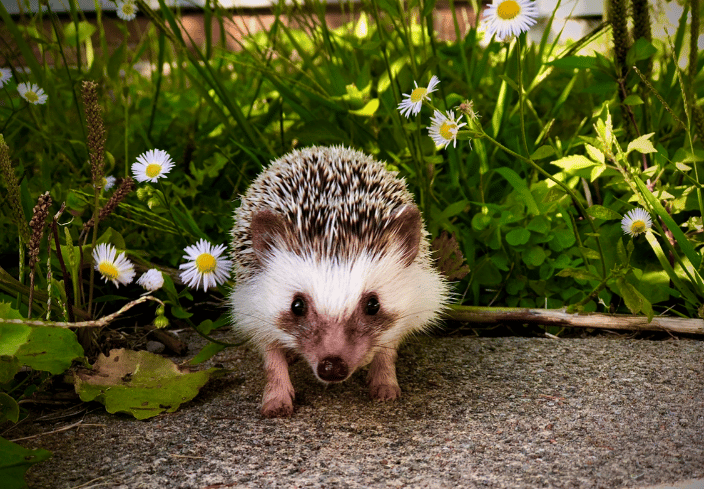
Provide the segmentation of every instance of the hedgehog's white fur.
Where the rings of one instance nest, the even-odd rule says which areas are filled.
[[[230,297],[234,326],[265,353],[270,348],[287,348],[303,354],[301,338],[306,336],[305,325],[297,326],[298,330],[279,327],[282,315],[290,312],[293,297],[303,293],[311,300],[316,313],[332,321],[344,322],[359,305],[364,294],[375,293],[385,314],[395,319],[382,331],[370,332],[371,346],[360,365],[352,365],[352,370],[369,362],[380,348],[394,350],[406,334],[424,329],[438,319],[449,297],[449,285],[432,264],[426,230],[421,221],[420,240],[417,253],[409,265],[403,258],[404,248],[388,233],[400,208],[415,205],[403,179],[386,169],[384,164],[360,152],[342,147],[312,147],[290,153],[272,162],[251,185],[235,214],[236,223],[233,232],[233,255],[236,283]],[[260,211],[271,211],[285,220],[293,235],[269,249],[266,257],[257,257],[253,249],[251,228],[253,216]],[[281,406],[289,403],[285,394]],[[315,371],[315,360],[308,359]],[[267,415],[279,415],[273,410]],[[394,372],[392,384],[396,383]]]
[[[407,333],[424,328],[436,320],[447,295],[447,285],[438,273],[427,269],[424,264],[414,261],[409,267],[400,267],[401,258],[398,253],[377,257],[364,253],[354,260],[340,261],[334,258],[325,258],[318,260],[311,256],[305,256],[283,250],[276,250],[255,280],[249,280],[239,284],[231,297],[231,304],[237,328],[251,338],[255,344],[263,346],[275,342],[295,350],[298,346],[296,337],[278,328],[276,322],[282,308],[287,309],[294,294],[303,293],[311,296],[318,312],[333,318],[342,319],[350,315],[364,291],[373,290],[378,294],[379,300],[391,313],[399,317],[397,324],[382,334],[377,340],[378,346],[396,346]]]

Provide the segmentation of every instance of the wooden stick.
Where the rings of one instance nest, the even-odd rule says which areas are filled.
[[[0,323],[22,324],[32,326],[45,326],[65,328],[76,328],[99,327],[105,326],[130,308],[147,300],[151,300],[163,304],[162,301],[152,296],[147,295],[130,302],[117,311],[109,315],[103,317],[97,320],[74,322],[64,322],[46,321],[15,319],[0,319]]]
[[[487,324],[509,323],[536,324],[548,326],[576,327],[640,331],[666,331],[671,332],[704,335],[704,319],[663,316],[655,316],[649,323],[646,316],[594,313],[568,313],[563,309],[497,308],[453,305],[445,317],[449,319],[464,322]]]

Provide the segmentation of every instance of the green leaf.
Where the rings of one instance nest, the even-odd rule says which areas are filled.
[[[97,240],[98,244],[104,243],[108,243],[113,245],[117,250],[126,250],[127,248],[124,238],[120,233],[111,227],[108,227],[103,233]]]
[[[627,150],[627,154],[634,150],[644,154],[653,153],[657,152],[656,148],[654,147],[652,143],[649,139],[654,135],[654,133],[650,133],[639,137],[629,143]]]
[[[627,58],[629,66],[633,64],[634,62],[644,60],[649,58],[656,53],[657,53],[657,49],[648,41],[644,38],[640,38],[632,45],[627,54]]]
[[[526,227],[530,231],[532,231],[541,234],[546,234],[550,231],[551,227],[550,222],[545,216],[539,215],[541,216],[537,216],[530,221]]]
[[[626,281],[622,276],[617,279],[617,284],[621,297],[623,298],[626,305],[633,314],[639,313],[643,307],[643,298],[631,284]]]
[[[226,348],[228,346],[218,343],[209,342],[201,349],[199,353],[194,356],[188,363],[190,365],[198,365],[208,360]]]
[[[214,330],[230,324],[230,314],[223,314],[214,322],[209,319],[202,321],[197,327],[198,331],[204,334],[210,334]]]
[[[589,144],[585,144],[585,147],[590,158],[595,161],[604,165],[605,161],[605,157],[603,153],[595,147]]]
[[[580,247],[580,250],[584,256],[588,259],[600,260],[601,256],[598,251],[585,247]]]
[[[546,192],[542,200],[543,203],[547,203],[554,202],[561,199],[567,195],[564,190],[560,186],[554,185]]]
[[[582,175],[578,173],[582,170],[589,169],[597,164],[583,155],[570,155],[551,162],[552,164],[561,168],[567,173],[572,174],[578,174],[582,176],[588,176],[588,172]]]
[[[212,368],[208,370],[190,373],[188,370],[182,369],[169,360],[146,351],[137,352],[123,349],[110,351],[109,358],[101,354],[91,370],[78,372],[75,378],[76,391],[84,402],[97,401],[105,405],[107,411],[112,414],[119,412],[127,413],[138,419],[146,419],[164,412],[175,412],[181,404],[194,398],[213,374],[218,373],[219,369]]]
[[[522,259],[527,265],[531,265],[537,267],[541,265],[546,259],[546,254],[543,248],[539,246],[533,246],[527,251],[522,254]]]
[[[0,392],[0,425],[6,421],[17,423],[19,416],[19,406],[16,400],[4,392]]]
[[[355,115],[366,117],[370,117],[375,114],[379,107],[380,102],[378,98],[374,98],[369,101],[362,109],[354,110],[349,110],[349,113]]]
[[[476,213],[472,218],[471,225],[473,230],[477,231],[481,231],[487,227],[491,222],[491,217],[485,214],[481,213]]]
[[[642,99],[637,95],[635,94],[631,94],[624,99],[623,104],[631,106],[640,105],[644,103]]]
[[[628,266],[628,255],[625,248],[623,242],[623,238],[619,237],[616,248],[617,254],[618,262],[624,266]]]
[[[593,280],[598,281],[599,279],[596,275],[589,271],[584,269],[565,268],[556,274],[557,276],[562,277],[571,277],[580,280]]]
[[[555,241],[560,245],[563,250],[572,246],[573,246],[576,241],[575,235],[572,231],[563,229],[555,232]]]
[[[171,308],[171,312],[173,316],[180,319],[184,319],[189,318],[193,316],[193,313],[188,312],[181,307],[179,306],[175,306]]]
[[[505,80],[503,80],[500,86],[499,93],[492,115],[492,123],[491,121],[493,137],[497,137],[500,130],[503,119],[504,111],[504,107],[506,104],[506,99],[508,91],[507,88],[507,84]]]
[[[654,314],[651,303],[631,284],[624,277],[619,277],[617,280],[617,284],[621,297],[623,298],[626,305],[633,314],[637,314],[641,312],[645,312],[649,323],[652,319]]]
[[[623,217],[618,213],[606,207],[599,205],[595,204],[587,208],[587,214],[592,217],[599,219],[606,220],[619,220]]]
[[[82,43],[86,41],[96,32],[97,28],[89,22],[82,21],[78,23],[78,42]],[[76,24],[71,22],[66,24],[64,27],[64,34],[66,43],[70,46],[75,48],[77,46],[76,41]]]
[[[509,279],[506,283],[506,292],[510,295],[517,295],[520,291],[524,289],[526,284],[525,281],[516,279]]]
[[[518,246],[526,244],[530,238],[530,232],[524,228],[520,227],[512,230],[506,234],[505,238],[507,243],[512,246]]]
[[[30,450],[0,437],[0,480],[4,489],[22,489],[27,487],[24,477],[27,470],[33,465],[49,459],[53,455],[49,451],[42,449]]]
[[[46,371],[55,375],[61,374],[69,368],[74,360],[78,360],[84,357],[83,347],[79,344],[75,333],[69,329],[52,327],[32,327],[26,342],[20,346],[15,354],[20,363],[36,370]]]
[[[536,202],[525,181],[513,170],[507,167],[500,167],[495,169],[495,171],[504,177],[509,182],[516,192],[520,195],[530,214],[537,215],[540,213]]]
[[[531,155],[531,159],[536,160],[546,158],[555,154],[555,151],[553,147],[548,145],[543,145],[536,149],[534,153]]]
[[[461,200],[448,205],[442,212],[440,218],[445,220],[460,214],[464,212],[467,208],[470,202],[466,200]]]
[[[510,86],[513,90],[517,91],[520,89],[519,88],[515,81],[506,75],[504,74],[500,74],[499,77]]]

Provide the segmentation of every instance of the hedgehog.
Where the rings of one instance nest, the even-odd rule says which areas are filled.
[[[419,210],[403,179],[380,162],[361,152],[343,147],[314,147],[294,151],[271,162],[252,183],[235,212],[232,245],[235,281],[229,300],[234,328],[252,342],[262,355],[266,380],[260,412],[266,417],[284,417],[293,414],[294,389],[289,376],[287,359],[302,357],[308,362],[316,378],[327,385],[347,380],[358,368],[369,365],[367,380],[370,398],[382,401],[400,398],[395,364],[399,345],[410,333],[422,331],[437,322],[448,302],[449,284],[434,266],[426,230]]]

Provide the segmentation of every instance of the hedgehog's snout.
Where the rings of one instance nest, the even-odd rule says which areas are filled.
[[[320,379],[327,382],[340,382],[346,379],[349,373],[349,368],[346,361],[338,356],[329,356],[322,359],[317,366],[317,374]]]

